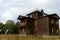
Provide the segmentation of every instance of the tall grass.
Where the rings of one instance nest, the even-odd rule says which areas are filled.
[[[18,35],[14,34],[16,35],[0,35],[0,40],[60,40],[60,37],[55,36],[57,37],[45,37],[38,35],[40,36],[32,35],[24,36]]]

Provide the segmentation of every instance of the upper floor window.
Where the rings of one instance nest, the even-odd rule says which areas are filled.
[[[32,18],[32,15],[30,15],[30,18]]]
[[[43,16],[46,16],[44,13]]]
[[[32,19],[34,16],[35,15],[32,15]]]
[[[34,17],[36,17],[36,14],[34,14]]]
[[[57,20],[52,19],[51,21],[52,25],[54,23],[55,24],[59,24],[59,21]]]
[[[33,18],[34,16],[35,15],[30,15],[30,18]]]

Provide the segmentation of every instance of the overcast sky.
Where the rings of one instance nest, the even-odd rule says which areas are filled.
[[[24,16],[29,13],[37,9],[39,10],[43,9],[45,13],[46,11],[47,14],[58,13],[56,14],[60,15],[60,0],[0,0],[0,22],[5,23],[6,23],[7,20],[14,20],[16,22],[17,21],[17,17],[20,15],[24,15]]]

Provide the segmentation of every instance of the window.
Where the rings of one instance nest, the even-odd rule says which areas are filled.
[[[56,21],[56,25],[57,24],[60,22]]]
[[[30,18],[32,18],[32,15],[30,15]]]
[[[51,21],[53,25],[53,18]]]
[[[34,17],[36,17],[36,14],[34,14]]]
[[[53,29],[52,27],[52,31],[53,33]]]
[[[59,33],[58,29],[57,28],[57,33]]]
[[[32,19],[34,16],[35,15],[32,15]]]
[[[44,13],[43,16],[46,16]]]
[[[30,15],[30,18],[33,18],[34,16],[35,15]]]

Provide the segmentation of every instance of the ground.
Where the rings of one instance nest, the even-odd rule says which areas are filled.
[[[44,36],[38,35],[40,36],[32,35],[34,36],[30,35],[27,36],[23,35],[24,36],[14,34],[12,35],[0,35],[0,40],[60,40],[60,36]]]

